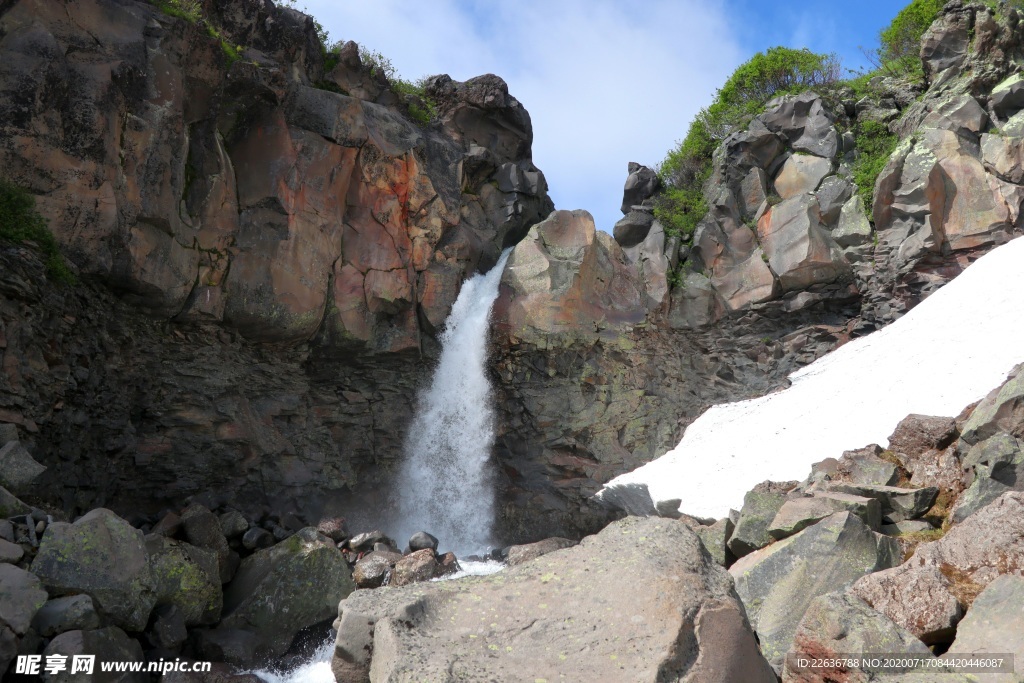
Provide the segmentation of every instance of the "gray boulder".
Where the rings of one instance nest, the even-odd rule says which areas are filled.
[[[353,593],[338,606],[336,651],[332,666],[338,681],[388,680],[485,680],[490,681],[559,680],[561,676],[590,681],[775,681],[774,674],[761,657],[727,574],[711,560],[695,534],[682,521],[631,517],[615,522],[577,545],[490,576]]]
[[[823,180],[817,190],[816,196],[821,214],[822,223],[827,226],[835,225],[844,206],[853,195],[855,187],[849,180],[836,176],[830,176]]]
[[[1019,440],[1008,434],[1000,433],[974,445],[968,451],[962,462],[963,468],[973,480],[969,487],[960,495],[950,513],[952,520],[957,524],[1009,491],[1024,491],[1024,451]]]
[[[245,630],[258,634],[273,656],[280,656],[289,649],[296,632],[331,618],[338,602],[355,589],[348,566],[341,552],[332,541],[310,527],[301,530],[284,541],[268,549],[258,551],[244,560],[224,593],[224,614],[220,628]]]
[[[938,495],[938,489],[934,487],[927,487],[915,489],[887,486],[847,483],[827,484],[829,490],[865,497],[875,498],[880,502],[882,517],[889,523],[918,518],[925,514],[933,505]]]
[[[146,536],[146,545],[155,586],[158,604],[177,606],[187,626],[214,624],[219,620],[223,603],[223,597],[216,553],[212,551],[156,535]]]
[[[775,178],[773,183],[775,191],[782,199],[788,199],[806,194],[815,191],[824,178],[832,172],[832,165],[830,160],[808,154],[794,154],[788,158]]]
[[[100,618],[94,606],[92,599],[87,595],[76,595],[48,600],[38,611],[32,621],[32,627],[40,636],[51,637],[68,631],[94,629],[100,627]]]
[[[635,162],[629,162],[628,169],[629,174],[625,183],[621,208],[622,214],[627,214],[634,205],[639,205],[652,196],[657,192],[661,184],[657,174],[653,169]]]
[[[789,499],[784,503],[768,527],[768,534],[776,539],[788,537],[837,512],[849,511],[857,516],[870,528],[877,531],[881,523],[881,507],[876,499],[835,492],[822,492],[810,497]]]
[[[7,518],[29,513],[31,509],[28,505],[23,502],[5,488],[0,485],[0,517]]]
[[[808,92],[797,95],[779,97],[767,103],[765,113],[757,117],[769,130],[782,134],[787,140],[794,151],[804,152],[828,159],[835,157],[838,149],[838,138],[831,115],[825,108],[820,98],[813,93]]]
[[[1001,118],[1008,119],[1024,108],[1024,74],[1017,73],[1010,76],[998,84],[992,89],[991,98],[991,105],[996,114]]]
[[[988,394],[976,407],[963,427],[961,437],[965,443],[973,445],[999,433],[1006,433],[1019,438],[1024,438],[1024,369],[1018,365],[1005,383]]]
[[[223,536],[229,539],[237,538],[243,536],[249,528],[249,523],[241,513],[235,510],[229,510],[218,517],[219,523]]]
[[[11,542],[4,539],[0,538],[0,563],[8,563],[15,564],[19,562],[24,555],[24,549],[19,545]]]
[[[730,518],[724,518],[708,526],[701,526],[694,528],[705,547],[716,563],[726,568],[735,561],[735,557],[728,547],[728,542],[735,529],[735,523]]]
[[[772,271],[777,275],[783,290],[788,291],[806,288],[814,284],[831,282],[851,277],[852,271],[839,246],[833,239],[830,232],[821,223],[817,199],[812,195],[805,194],[793,197],[771,208],[758,224],[758,237]]]
[[[57,522],[47,527],[31,569],[43,582],[52,595],[83,593],[91,596],[97,608],[117,625],[129,631],[143,631],[156,600],[156,592],[142,533],[109,510],[99,508],[88,513],[72,524]]]
[[[414,551],[428,549],[436,551],[439,543],[438,539],[425,531],[420,531],[412,535],[409,541],[409,548]]]
[[[861,578],[851,589],[853,593],[926,642],[947,642],[963,612],[975,594],[1000,576],[1024,565],[1024,493],[1010,492],[950,529],[940,540],[918,546],[910,560],[900,566]]]
[[[1024,617],[1024,577],[1013,575],[1004,575],[993,581],[977,596],[963,620],[958,625],[955,639],[947,653],[946,658],[952,658],[989,653],[1013,653],[1018,673],[1024,658],[1024,629],[1021,624]],[[1013,680],[1008,675],[984,674],[977,677],[983,683],[996,683]]]
[[[621,219],[615,225],[613,229],[613,235],[616,241],[624,248],[634,247],[645,240],[654,222],[653,212],[641,210],[631,210]]]
[[[71,667],[54,674],[44,674],[43,679],[46,683],[83,683],[87,681],[98,683],[148,683],[150,674],[143,672],[101,672],[100,662],[146,662],[139,642],[131,638],[121,629],[114,627],[100,629],[68,631],[54,638],[43,651],[44,659],[49,656],[62,655],[70,662],[75,655],[95,655],[94,671],[93,675],[71,674]]]
[[[395,563],[389,585],[401,586],[424,581],[428,581],[441,575],[442,570],[434,551],[429,548],[411,553]]]
[[[34,480],[48,468],[35,461],[18,441],[10,441],[0,448],[0,484],[16,494],[25,494]]]
[[[739,558],[767,545],[775,540],[768,531],[776,515],[786,501],[786,494],[781,492],[769,492],[754,490],[745,494],[743,506],[737,523],[727,545],[735,557]]]
[[[353,581],[358,588],[376,588],[382,586],[397,562],[401,560],[403,556],[399,553],[393,553],[385,551],[374,551],[363,556],[356,563],[352,572]]]
[[[221,582],[225,583],[230,580],[233,568],[230,558],[231,551],[221,527],[219,519],[207,508],[200,504],[192,504],[181,513],[182,527],[186,540],[194,546],[211,550],[216,554]]]
[[[569,539],[554,537],[533,543],[511,546],[508,551],[507,566],[516,566],[535,559],[552,552],[575,546],[577,542]]]
[[[29,628],[36,613],[44,604],[48,597],[40,580],[32,574],[11,564],[0,564],[0,625],[5,625],[18,635],[23,635]]]
[[[802,659],[816,660],[840,654],[859,655],[871,653],[890,653],[934,660],[935,656],[921,641],[858,598],[845,592],[834,592],[816,598],[809,606],[797,628],[793,644],[786,657],[782,673],[783,683],[818,681],[864,681],[877,680],[865,668],[843,667],[801,667],[798,662]]]
[[[894,566],[901,558],[898,544],[892,539],[873,532],[852,513],[842,512],[831,516],[797,534],[738,560],[729,570],[736,583],[736,590],[745,605],[753,627],[757,633],[765,657],[776,666],[780,665],[793,640],[798,625],[814,598],[844,588],[867,574]]]

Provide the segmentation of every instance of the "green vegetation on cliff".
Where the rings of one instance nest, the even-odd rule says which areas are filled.
[[[712,104],[702,110],[691,124],[687,135],[666,157],[659,169],[665,188],[655,208],[655,215],[669,234],[689,236],[708,208],[701,188],[712,171],[712,156],[719,144],[730,132],[742,128],[755,116],[763,111],[767,102],[778,96],[797,93],[835,83],[839,76],[839,62],[834,55],[774,46],[763,53],[759,53],[738,68],[718,91]]]
[[[871,217],[875,182],[896,146],[898,142],[897,136],[891,133],[886,125],[876,121],[866,120],[858,123],[855,128],[857,157],[851,168],[851,175],[859,190],[867,215]]]
[[[52,279],[71,284],[75,278],[64,261],[55,238],[48,228],[46,221],[35,209],[35,198],[25,190],[8,181],[0,179],[0,238],[17,243],[32,242],[44,253],[48,276]]]

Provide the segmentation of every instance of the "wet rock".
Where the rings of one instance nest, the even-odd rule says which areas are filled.
[[[47,600],[47,593],[39,579],[32,574],[10,564],[0,563],[0,624],[4,624],[16,634],[23,635],[29,628],[35,615]]]
[[[149,675],[144,672],[109,673],[104,677],[100,671],[100,662],[146,662],[139,643],[117,627],[107,627],[102,629],[68,631],[54,638],[43,652],[44,662],[48,656],[61,655],[66,657],[66,662],[71,662],[75,655],[94,655],[96,664],[91,679],[113,683],[148,683]],[[43,677],[47,683],[69,683],[80,679],[82,675],[71,675],[69,666],[65,671]]]
[[[739,558],[767,545],[775,539],[769,534],[768,530],[780,509],[786,501],[786,494],[779,492],[766,492],[750,491],[745,496],[739,519],[727,544],[733,555]]]
[[[84,593],[90,596],[98,609],[114,623],[130,631],[143,631],[157,597],[142,532],[108,510],[100,508],[87,513],[73,524],[57,522],[48,527],[31,566],[32,573],[39,577],[52,595]]]
[[[427,581],[440,575],[440,566],[437,561],[435,552],[431,549],[425,549],[411,553],[395,563],[390,582],[394,586],[402,586],[414,583]]]
[[[738,560],[729,570],[736,583],[736,590],[745,606],[766,658],[775,665],[779,665],[792,643],[799,623],[814,598],[846,587],[866,574],[891,567],[899,561],[899,547],[894,540],[873,532],[850,512],[841,512],[831,516],[797,534]]]
[[[263,638],[252,632],[242,629],[219,627],[215,629],[199,631],[196,636],[196,648],[201,657],[208,660],[221,661],[238,666],[249,665],[266,660],[272,655]]]
[[[535,559],[552,552],[575,546],[577,542],[569,539],[554,537],[529,544],[512,546],[508,549],[507,562],[508,566],[516,566]]]
[[[33,459],[18,441],[10,441],[0,448],[0,484],[16,494],[23,494],[27,492],[32,482],[42,474],[47,468]]]
[[[287,652],[296,632],[330,618],[337,602],[349,594],[355,587],[347,564],[339,549],[327,538],[318,534],[313,528],[306,528],[274,547],[259,551],[243,560],[234,578],[225,590],[221,628],[250,630],[258,635],[275,657]]]
[[[403,559],[402,553],[395,553],[384,551],[375,551],[365,555],[356,562],[352,571],[352,578],[358,588],[376,588],[383,585],[397,562]]]
[[[412,535],[409,541],[409,548],[413,551],[418,551],[426,549],[436,551],[438,547],[438,539],[425,531],[420,531]]]
[[[146,547],[155,584],[158,604],[176,606],[188,627],[214,624],[219,620],[223,603],[223,596],[217,559],[214,551],[155,535],[146,536]]]
[[[372,550],[374,544],[391,540],[380,530],[374,530],[374,531],[357,534],[348,540],[348,546],[352,551],[360,552]]]
[[[958,620],[980,590],[1013,567],[1024,566],[1024,493],[1010,492],[950,529],[940,540],[918,546],[911,558],[901,566],[861,578],[852,588],[853,593],[896,622],[927,642],[947,642]]]
[[[329,518],[321,519],[317,526],[317,531],[338,543],[345,541],[348,537],[348,531],[345,523],[345,519],[340,517],[331,517]]]
[[[49,600],[38,610],[32,621],[32,627],[40,636],[51,637],[67,631],[96,629],[100,627],[101,621],[91,598],[87,595],[75,595],[66,597]]]
[[[495,681],[557,679],[561,671],[588,680],[655,679],[659,674],[678,679],[685,674],[696,680],[741,680],[753,683],[774,681],[774,675],[761,657],[727,575],[707,555],[695,534],[680,522],[658,518],[626,518],[575,546],[493,575],[448,583],[433,583],[355,592],[338,606],[336,654],[331,666],[338,680],[359,680],[373,670],[375,676],[432,680],[452,675]],[[608,614],[613,614],[618,640],[607,639]],[[502,619],[480,616],[501,605]]]

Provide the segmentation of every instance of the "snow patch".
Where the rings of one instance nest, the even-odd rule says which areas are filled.
[[[804,480],[813,463],[871,443],[886,445],[898,422],[911,413],[953,417],[1003,382],[1014,366],[1024,360],[1024,238],[1016,239],[991,251],[896,322],[879,331],[850,342],[791,375],[791,387],[760,398],[711,407],[688,427],[677,447],[652,462],[612,480],[597,496],[609,499],[613,489],[627,485],[646,485],[654,502],[681,498],[680,510],[691,515],[721,518],[742,504],[744,494],[763,480]]]

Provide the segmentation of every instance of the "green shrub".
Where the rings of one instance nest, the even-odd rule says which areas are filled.
[[[880,69],[892,75],[902,77],[924,75],[919,55],[921,39],[947,0],[913,0],[900,11],[887,27],[880,31],[878,50],[865,50],[865,54]]]
[[[834,55],[813,53],[808,50],[774,47],[753,57],[738,68],[718,91],[712,104],[701,111],[690,125],[687,135],[666,157],[658,169],[666,189],[656,200],[655,214],[668,233],[689,236],[708,208],[701,188],[712,172],[712,157],[721,140],[731,132],[747,125],[752,118],[763,111],[767,102],[777,96],[830,86],[839,79],[839,61]]]
[[[890,156],[898,143],[898,138],[888,130],[885,124],[870,120],[859,121],[855,130],[856,148],[856,159],[851,169],[852,178],[857,185],[868,216],[871,216],[873,201],[874,186],[878,176],[884,168]]]
[[[57,241],[49,230],[46,221],[36,210],[34,197],[22,188],[8,181],[0,179],[0,238],[17,243],[31,242],[38,246],[45,257],[48,276],[54,280],[67,283],[74,283],[74,277],[61,255]]]
[[[194,24],[203,20],[203,16],[201,4],[198,0],[162,0],[157,3],[158,8],[166,14],[176,17],[181,18]]]

